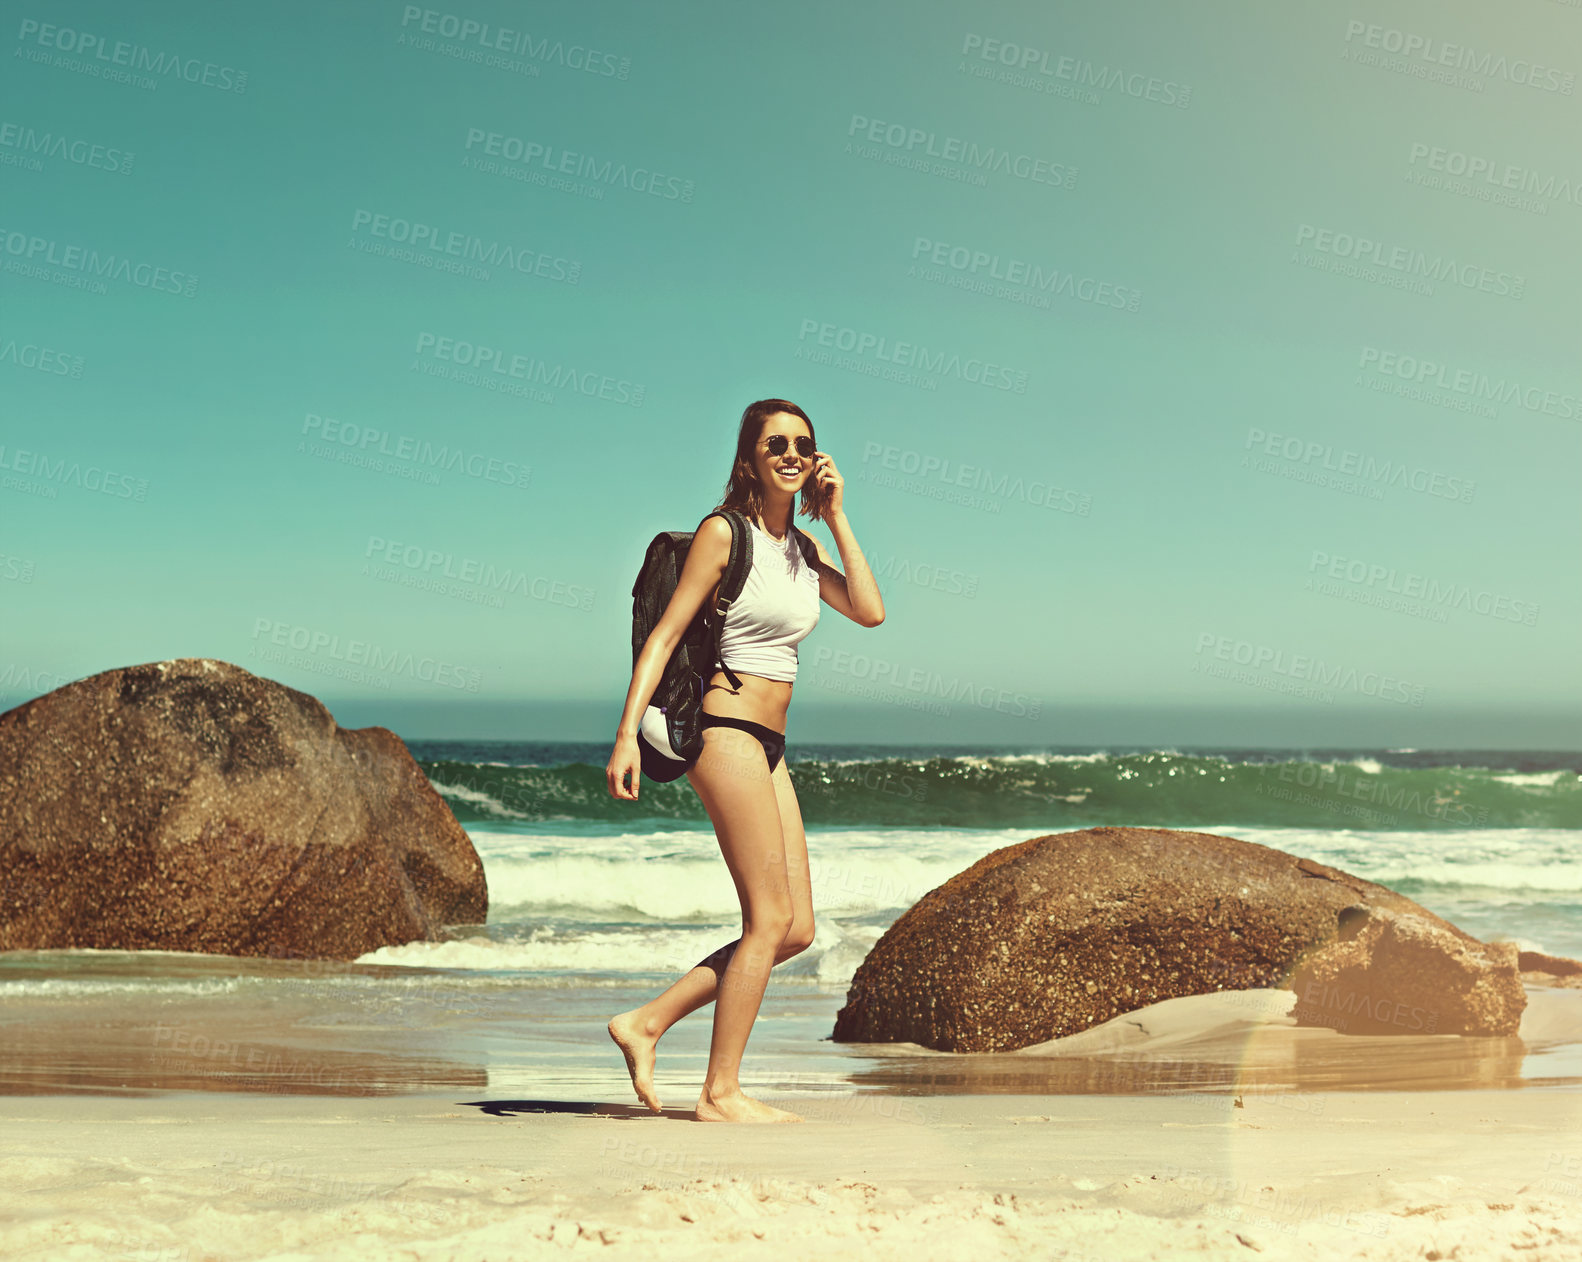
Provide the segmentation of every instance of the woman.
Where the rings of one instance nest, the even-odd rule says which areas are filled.
[[[818,622],[820,599],[861,626],[877,627],[885,616],[880,592],[843,512],[843,480],[830,457],[815,448],[812,423],[802,409],[782,398],[752,402],[742,416],[731,473],[722,507],[747,516],[753,536],[752,567],[740,597],[729,608],[721,633],[719,662],[733,671],[741,685],[733,690],[723,669],[712,674],[704,691],[703,751],[687,775],[709,815],[742,904],[742,936],[708,956],[660,996],[609,1021],[609,1033],[624,1054],[636,1094],[653,1112],[661,1111],[652,1081],[656,1042],[670,1026],[697,1008],[716,1001],[709,1065],[695,1115],[705,1121],[793,1122],[801,1117],[745,1096],[738,1081],[741,1058],[773,966],[807,948],[814,934],[809,865],[799,806],[783,755],[787,712],[797,665],[796,645]],[[674,593],[637,659],[607,774],[609,793],[619,799],[637,801],[640,769],[639,726],[674,646],[722,579],[732,539],[729,522],[713,515],[699,524]],[[797,492],[803,492],[803,514],[827,523],[847,571],[843,575],[815,538],[818,565],[808,568],[791,528]]]

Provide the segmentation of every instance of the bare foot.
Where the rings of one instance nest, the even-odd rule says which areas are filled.
[[[661,1112],[660,1102],[654,1090],[652,1079],[658,1036],[647,1029],[647,1024],[636,1017],[633,1011],[613,1017],[607,1026],[609,1034],[620,1048],[625,1059],[635,1092],[645,1105],[656,1114]]]
[[[695,1110],[697,1121],[754,1122],[800,1122],[804,1120],[797,1114],[774,1107],[749,1097],[739,1091],[720,1095],[712,1095],[705,1086]]]

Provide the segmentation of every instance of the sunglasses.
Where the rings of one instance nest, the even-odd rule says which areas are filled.
[[[788,450],[789,442],[787,435],[777,434],[769,437],[765,440],[769,455],[777,457],[781,456]],[[797,453],[804,458],[813,458],[816,449],[813,438],[802,434],[795,439]]]

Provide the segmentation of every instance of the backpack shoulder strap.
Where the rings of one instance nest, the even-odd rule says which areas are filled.
[[[796,527],[793,522],[791,528],[796,534],[801,553],[810,567],[816,569],[819,560],[816,547],[811,537]]]
[[[732,510],[718,510],[707,515],[703,521],[712,516],[722,516],[731,527],[732,537],[727,562],[709,608],[722,620],[730,606],[739,596],[751,568],[753,541],[744,517]]]
[[[730,552],[725,569],[707,611],[711,657],[711,665],[716,662],[725,673],[733,688],[741,688],[741,681],[733,671],[718,660],[718,646],[725,619],[732,604],[739,597],[751,568],[753,541],[744,516],[732,510],[717,510],[704,517],[719,515],[729,523],[732,533]]]

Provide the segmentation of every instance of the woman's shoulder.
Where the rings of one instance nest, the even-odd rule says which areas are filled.
[[[700,522],[694,534],[693,543],[702,545],[702,551],[727,556],[730,551],[733,537],[731,523],[723,516],[716,512]]]

